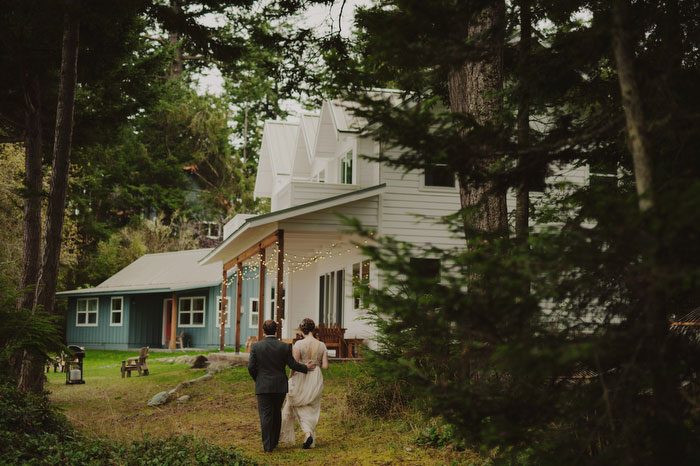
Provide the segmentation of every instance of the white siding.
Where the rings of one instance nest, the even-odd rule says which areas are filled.
[[[293,182],[291,185],[291,205],[295,206],[319,200],[327,199],[334,196],[349,193],[359,189],[357,186],[340,184],[328,183],[304,182]]]
[[[464,244],[464,240],[453,235],[441,221],[443,216],[453,214],[460,209],[459,195],[457,189],[441,188],[434,189],[422,187],[422,172],[414,170],[404,174],[403,170],[381,165],[381,181],[387,184],[386,192],[381,196],[379,235],[392,235],[399,240],[411,242],[420,245],[430,244],[441,248],[458,247]]]
[[[363,159],[362,155],[375,155],[375,144],[371,139],[363,138],[358,138],[357,142],[356,153],[357,178],[356,183],[362,187],[376,186],[379,182],[379,163]]]

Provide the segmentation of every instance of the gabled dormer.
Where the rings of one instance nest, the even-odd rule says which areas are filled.
[[[299,117],[297,122],[267,122],[265,126],[255,189],[256,197],[271,197],[271,209],[275,211],[354,191],[363,188],[377,185],[379,178],[379,165],[360,158],[360,154],[374,154],[375,144],[370,140],[360,136],[360,123],[343,101],[325,101],[318,115],[304,114]]]
[[[272,209],[275,210],[275,194],[290,183],[292,171],[292,164],[298,131],[298,125],[294,123],[273,121],[266,121],[264,127],[264,135],[261,146],[254,195],[260,197],[272,199]]]

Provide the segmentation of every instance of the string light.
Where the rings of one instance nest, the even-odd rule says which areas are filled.
[[[280,270],[278,263],[279,242],[276,242],[268,248],[270,250],[265,260],[262,260],[262,254],[258,253],[241,263],[242,270],[237,270],[226,282],[226,286],[231,286],[240,274],[242,281],[256,280],[260,280],[260,265],[265,266],[265,277],[271,277],[277,274]],[[351,253],[352,249],[348,244],[342,243],[332,243],[329,248],[323,249],[309,256],[302,256],[294,254],[290,257],[288,253],[284,253],[283,273],[288,276],[301,272],[318,263],[336,257],[341,257],[345,254]],[[359,245],[355,245],[355,249],[359,249]],[[364,244],[368,244],[365,239]]]

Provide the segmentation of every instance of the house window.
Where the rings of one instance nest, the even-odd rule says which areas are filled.
[[[353,264],[352,277],[354,309],[360,309],[365,308],[365,306],[361,296],[357,294],[356,288],[360,286],[369,286],[370,264],[370,260],[365,260],[361,262]]]
[[[259,322],[259,305],[258,298],[250,298],[249,327],[252,328],[258,328]]]
[[[353,151],[349,151],[341,160],[340,167],[340,184],[353,184]]]
[[[424,186],[429,187],[449,187],[453,188],[455,185],[455,179],[454,172],[445,164],[435,164],[426,168],[424,174]]]
[[[542,164],[532,170],[528,177],[526,181],[526,187],[529,192],[544,192],[546,188],[546,178],[548,170],[546,164]]]
[[[336,323],[342,324],[344,293],[344,272],[343,269],[321,275],[319,281],[319,323],[331,324]]]
[[[203,234],[208,238],[215,239],[220,239],[221,229],[219,223],[215,222],[201,222],[200,226]]]
[[[179,327],[205,327],[205,297],[183,297],[178,299],[179,317]]]
[[[110,325],[111,326],[122,326],[123,318],[123,297],[112,297],[111,300]]]
[[[76,326],[98,326],[98,298],[84,298],[77,300],[76,311]]]
[[[606,188],[615,187],[617,184],[617,165],[615,160],[600,160],[592,163],[591,162],[590,169],[589,183],[591,187],[597,187]]]
[[[231,317],[231,297],[226,297],[226,320],[225,327],[230,329]],[[217,306],[216,327],[220,329],[221,315],[221,307],[222,297],[218,295],[217,300]]]
[[[416,274],[420,274],[421,277],[425,279],[431,279],[440,280],[440,259],[424,258],[411,258],[410,261],[411,268],[413,269]]]

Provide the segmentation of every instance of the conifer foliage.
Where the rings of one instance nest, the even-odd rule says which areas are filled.
[[[461,2],[397,0],[368,6],[357,13],[358,36],[355,41],[328,40],[326,57],[334,73],[331,88],[362,104],[358,113],[369,121],[368,131],[385,145],[402,148],[402,158],[378,157],[387,163],[420,171],[444,163],[457,176],[462,192],[478,189],[487,194],[477,203],[462,203],[464,209],[452,219],[453,230],[463,235],[466,247],[454,251],[422,250],[389,240],[365,249],[388,279],[386,289],[365,291],[373,304],[372,319],[380,330],[379,350],[374,354],[378,377],[400,377],[431,413],[442,415],[471,443],[485,447],[501,461],[517,464],[693,464],[699,460],[697,334],[670,323],[700,306],[697,205],[700,200],[699,132],[697,128],[699,10],[694,1],[648,2],[517,1],[505,4],[504,23],[481,27],[505,2],[492,0]],[[528,235],[511,233],[479,222],[493,206],[488,199],[524,188],[541,193],[527,210]],[[566,184],[546,176],[559,167],[581,168],[590,175],[584,184]],[[469,100],[503,100],[502,110],[453,105],[456,90]],[[494,82],[488,73],[502,49],[503,84],[477,89],[469,81]],[[440,274],[428,276],[415,259],[440,259]],[[400,99],[380,93],[367,93],[367,87],[393,87],[403,91]],[[472,70],[460,89],[455,88],[454,74],[466,66]]]

